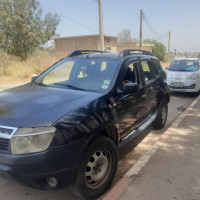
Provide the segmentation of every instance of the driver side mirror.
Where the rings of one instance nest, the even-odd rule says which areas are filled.
[[[36,80],[38,77],[38,75],[34,74],[32,74],[32,79],[31,80],[32,82]]]
[[[124,86],[124,88],[123,93],[128,94],[138,94],[140,90],[140,88],[138,84],[136,83],[126,83]]]
[[[166,73],[167,72],[163,71],[161,73],[161,78],[165,80],[166,78]]]

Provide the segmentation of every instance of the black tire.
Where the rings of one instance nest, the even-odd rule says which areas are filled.
[[[167,119],[168,111],[168,105],[166,99],[162,100],[158,113],[158,114],[156,118],[152,124],[153,124],[154,129],[160,129],[164,127]]]
[[[118,163],[118,159],[117,150],[116,144],[110,139],[108,137],[102,136],[97,136],[88,147],[84,155],[83,159],[81,163],[80,169],[73,188],[72,187],[72,192],[76,195],[84,199],[94,199],[98,197],[104,193],[108,188],[112,182],[113,179],[115,175]]]
[[[193,95],[195,97],[199,96],[200,92],[199,90],[198,92],[194,92]]]

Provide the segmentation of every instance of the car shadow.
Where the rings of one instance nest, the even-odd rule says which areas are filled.
[[[188,98],[193,98],[199,96],[195,93],[183,92],[170,92],[170,95],[175,97]]]

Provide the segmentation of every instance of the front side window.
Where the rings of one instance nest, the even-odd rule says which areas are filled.
[[[139,82],[138,67],[137,69],[138,62],[133,62],[135,63],[130,63],[127,68],[123,77],[122,83],[120,85],[120,89],[123,90],[126,83],[135,83],[140,84]]]
[[[199,70],[199,61],[197,60],[176,60],[174,61],[170,64],[170,65],[168,69],[170,71],[189,71],[187,72],[195,71]]]
[[[65,59],[67,60],[62,60],[54,65],[36,79],[35,83],[42,84],[47,86],[58,87],[64,87],[74,89],[98,91],[103,91],[108,89],[113,81],[116,77],[115,74],[117,71],[118,61],[114,60],[88,59]]]
[[[123,82],[124,84],[129,82],[138,83],[138,78],[137,67],[138,63],[136,62],[134,63],[129,64],[127,69],[124,75]]]
[[[142,70],[143,70],[144,80],[146,84],[150,81],[155,78],[153,71],[152,71],[150,66],[150,62],[146,61],[142,61],[144,62],[141,62]]]

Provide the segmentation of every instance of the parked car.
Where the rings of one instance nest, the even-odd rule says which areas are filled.
[[[95,51],[73,51],[67,58],[62,59],[38,76],[34,76],[32,82],[25,85],[0,92],[0,172],[9,175],[38,189],[54,189],[69,185],[77,196],[87,199],[93,199],[104,193],[110,185],[116,172],[118,161],[117,150],[135,137],[151,124],[158,129],[164,127],[167,117],[170,96],[168,87],[165,80],[166,76],[157,58],[152,56],[150,52],[141,50],[124,50],[118,54]]]
[[[196,58],[189,58],[187,59],[179,59],[175,60],[171,63],[169,67],[166,71],[167,77],[167,84],[168,84],[171,91],[186,92],[192,92],[196,94],[198,94],[200,90],[200,60]]]

